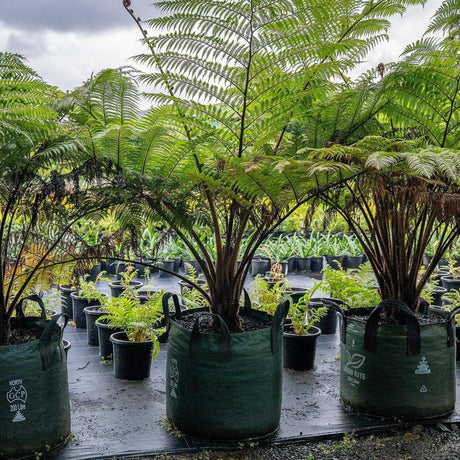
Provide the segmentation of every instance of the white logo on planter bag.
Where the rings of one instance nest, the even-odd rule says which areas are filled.
[[[350,353],[347,349],[346,351],[347,361],[346,366],[354,369],[358,369],[363,365],[366,358],[362,355],[356,353],[352,355]]]
[[[355,387],[359,385],[361,380],[362,381],[366,380],[366,373],[357,371],[363,366],[365,361],[366,357],[360,354],[356,353],[352,355],[347,349],[346,351],[346,363],[344,360],[343,370],[347,375],[347,379],[350,385]]]
[[[171,361],[172,363],[169,369],[170,383],[171,390],[170,393],[171,397],[177,398],[177,395],[176,390],[178,386],[179,374],[179,372],[176,359],[172,359]]]
[[[422,358],[419,363],[416,370],[415,369],[415,374],[430,374],[431,372],[430,368],[427,361],[425,357],[422,357]]]
[[[27,392],[26,388],[22,384],[21,378],[16,380],[12,380],[9,382],[10,388],[6,394],[6,398],[10,406],[10,412],[16,412],[12,420],[14,422],[20,422],[25,420],[25,418],[21,411],[26,410]]]
[[[422,393],[428,392],[428,390],[426,386],[424,385],[423,384],[419,391]]]

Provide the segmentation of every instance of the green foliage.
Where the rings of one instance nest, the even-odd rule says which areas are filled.
[[[435,277],[436,276],[431,276],[426,283],[423,288],[421,296],[425,299],[430,306],[432,306],[434,301],[435,290],[439,285],[439,278]],[[425,272],[424,271],[424,267],[422,267],[421,273]]]
[[[447,268],[449,275],[455,280],[459,279],[460,277],[460,266],[456,260],[452,258],[449,258],[447,267],[441,267],[443,268]]]
[[[79,280],[78,291],[77,290],[79,296],[89,300],[97,300],[100,305],[105,305],[107,300],[107,296],[100,292],[95,286],[101,281],[111,281],[103,276],[107,273],[102,270],[96,277],[95,281],[88,280],[88,276],[82,277],[81,276]]]
[[[458,0],[448,0],[443,2],[436,12],[423,38],[408,46],[404,52],[405,59],[394,66],[386,78],[387,93],[389,97],[397,98],[397,103],[384,113],[393,126],[405,128],[413,128],[421,135],[425,135],[438,146],[452,148],[460,148],[460,104],[458,103],[460,95],[460,71],[458,65],[458,58],[460,51],[460,38],[458,22]]]
[[[185,263],[186,275],[187,280],[191,283],[191,285],[182,287],[181,296],[183,303],[189,308],[198,308],[205,307],[207,303],[206,299],[200,291],[195,287],[198,286],[203,290],[207,291],[207,284],[200,283],[201,279],[194,267],[190,263]]]
[[[327,307],[311,308],[309,305],[314,293],[321,287],[319,282],[312,287],[295,303],[291,303],[288,315],[292,322],[292,326],[295,334],[300,335],[308,335],[312,327],[319,322],[321,318],[327,314]]]
[[[442,296],[443,300],[447,301],[445,307],[443,307],[449,310],[452,310],[458,307],[460,307],[460,292],[459,290],[451,289],[446,293]],[[460,327],[460,314],[456,314],[455,317],[456,325]]]
[[[317,168],[328,168],[332,182],[335,175],[342,178],[341,184],[319,192],[319,196],[328,206],[342,215],[357,238],[373,269],[382,299],[399,298],[414,310],[418,308],[421,291],[442,256],[460,235],[459,216],[459,195],[460,155],[458,151],[432,146],[422,139],[410,141],[386,139],[378,137],[368,137],[349,147],[337,146],[311,151],[309,158],[317,158]],[[433,258],[426,268],[425,274],[418,278],[425,250],[431,240],[438,240]]]
[[[303,112],[299,117],[300,129],[302,130],[305,141],[302,145],[316,148],[332,143],[349,145],[370,134],[384,134],[387,128],[379,119],[379,114],[390,107],[394,106],[394,102],[386,89],[385,81],[376,80],[378,71],[376,68],[360,76],[357,82],[352,82],[348,79],[336,88],[329,96],[317,101],[313,104],[305,103]]]
[[[345,302],[350,308],[369,307],[376,306],[380,300],[378,292],[375,288],[375,280],[370,265],[367,263],[360,266],[360,268],[351,270],[337,269],[333,269],[329,266],[323,270],[323,278],[318,287],[324,292],[328,292],[333,297]]]
[[[109,327],[120,328],[124,330],[129,340],[137,342],[152,340],[154,345],[151,356],[155,359],[159,351],[159,347],[158,336],[160,332],[158,325],[163,316],[162,305],[162,299],[164,291],[153,293],[146,303],[142,304],[138,297],[126,296],[113,297],[104,305],[104,309],[109,315],[102,317],[106,319]]]
[[[48,288],[54,282],[59,266],[81,261],[87,245],[70,229],[81,218],[104,208],[102,202],[97,199],[94,186],[103,171],[101,165],[87,155],[82,146],[72,135],[72,128],[53,107],[58,97],[57,91],[48,85],[17,55],[0,52],[0,345],[7,343],[9,334],[9,321],[19,300],[34,288]]]
[[[280,262],[284,261],[293,254],[292,247],[292,242],[289,236],[282,236],[278,237],[271,237],[265,240],[260,247],[259,252],[264,255],[269,257],[273,262]]]
[[[368,132],[362,126],[371,124],[382,103],[381,88],[370,81],[361,83],[356,98],[346,75],[376,44],[385,39],[391,15],[403,13],[408,5],[423,4],[425,0],[408,0],[327,2],[299,0],[214,1],[167,0],[154,3],[161,13],[146,23],[155,32],[150,35],[130,11],[142,31],[147,53],[137,57],[138,61],[151,67],[151,73],[142,75],[141,80],[152,88],[150,97],[157,107],[136,121],[138,91],[129,69],[100,72],[71,95],[69,117],[83,125],[81,133],[88,150],[112,162],[114,178],[106,189],[118,198],[117,216],[124,225],[140,226],[143,220],[164,222],[173,229],[199,264],[210,290],[206,297],[212,311],[221,315],[233,331],[241,330],[237,314],[244,282],[255,252],[276,226],[282,224],[298,207],[316,195],[318,188],[329,186],[330,166],[308,160],[304,147],[311,144],[302,123],[304,109],[332,96],[339,80],[344,82],[343,109],[336,113],[352,123],[338,122],[329,132],[347,131],[348,143]],[[348,172],[354,169],[349,165],[335,169]],[[251,231],[242,251],[244,234]],[[203,227],[208,237],[203,241]]]
[[[135,278],[137,274],[137,270],[134,270],[134,266],[130,264],[125,268],[125,271],[119,273],[119,274],[121,278],[121,285],[129,289],[131,281]]]
[[[252,283],[252,288],[250,292],[255,309],[256,308],[266,312],[272,315],[274,314],[278,305],[287,298],[290,284],[287,280],[283,279],[271,285],[264,279],[262,275],[257,275]]]

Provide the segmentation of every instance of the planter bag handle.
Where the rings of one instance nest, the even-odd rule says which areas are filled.
[[[189,357],[193,359],[198,357],[200,353],[201,343],[201,334],[199,330],[199,320],[204,316],[210,316],[218,319],[220,326],[220,332],[218,340],[218,358],[220,362],[226,362],[231,361],[231,335],[227,325],[221,316],[208,312],[204,312],[196,316],[192,330],[191,335],[189,349]]]
[[[242,311],[248,313],[250,313],[252,309],[252,307],[250,297],[246,289],[244,287],[243,289],[243,293],[244,301]]]
[[[371,313],[367,321],[366,325],[364,341],[364,348],[369,351],[376,352],[377,348],[377,334],[382,311],[386,308],[393,308],[404,314],[407,331],[407,355],[416,355],[420,353],[421,346],[420,331],[420,326],[417,318],[404,302],[398,299],[389,299],[381,302]]]
[[[272,354],[277,353],[280,349],[280,343],[278,339],[279,332],[289,311],[290,305],[290,300],[286,300],[280,303],[277,307],[275,313],[273,317],[271,329],[271,348]]]
[[[448,320],[446,324],[447,334],[447,347],[453,347],[456,340],[455,337],[454,328],[452,323],[452,319],[460,312],[460,306],[455,308],[449,312]]]
[[[62,339],[63,330],[67,325],[69,318],[67,314],[62,313],[55,315],[49,320],[39,340],[39,348],[42,364],[42,370],[49,369],[53,364],[54,351],[55,351],[54,347],[57,329],[58,327],[60,330],[58,337],[59,343]],[[64,319],[64,322],[62,326],[58,326],[57,322],[61,315]],[[61,362],[65,357],[65,353],[61,353]]]
[[[162,306],[165,319],[166,323],[166,332],[169,332],[170,328],[170,316],[169,303],[169,299],[172,298],[174,304],[175,312],[175,318],[179,320],[182,316],[178,295],[172,293],[166,292],[162,298]]]
[[[44,330],[40,338],[40,343],[46,344],[50,343],[53,337],[56,332],[56,328],[60,326],[56,323],[61,316],[64,318],[64,322],[60,328],[60,338],[62,338],[63,331],[68,323],[69,316],[65,313],[61,313],[55,315],[48,321]]]
[[[340,314],[342,319],[341,324],[341,341],[346,344],[346,336],[347,316],[345,310],[342,306],[349,309],[351,307],[344,302],[338,299],[334,298],[321,298],[321,300],[326,307],[330,310],[334,311]]]
[[[41,319],[46,321],[47,319],[46,315],[46,311],[42,298],[35,294],[23,298],[20,300],[16,307],[16,317],[17,317],[19,321],[23,321],[25,317],[23,309],[23,302],[26,300],[31,300],[37,302],[40,308],[41,312],[40,317]]]

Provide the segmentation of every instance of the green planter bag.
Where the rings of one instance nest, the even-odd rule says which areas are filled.
[[[345,311],[337,307],[342,316],[340,395],[344,404],[357,412],[384,417],[395,417],[408,420],[436,417],[447,414],[454,409],[456,396],[455,330],[453,326],[453,317],[457,311],[452,311],[446,316],[439,314],[439,322],[434,324],[420,324],[415,314],[400,300],[386,300],[372,310],[368,319],[359,319],[360,314],[369,315],[370,309],[352,309]],[[405,325],[379,324],[382,312],[387,306],[397,309],[405,319]]]
[[[38,296],[31,296],[26,299],[37,301],[42,309],[42,317],[24,317],[22,310],[22,299],[12,321],[12,327],[33,327],[43,331],[40,339],[21,344],[0,347],[0,458],[8,458],[28,455],[60,445],[68,438],[70,431],[70,411],[66,355],[62,341],[62,332],[67,320],[62,328],[57,323],[60,314],[47,321],[43,304]]]
[[[210,314],[208,309],[196,309],[191,312],[200,312],[191,331],[181,326],[171,317],[168,322],[169,331],[166,379],[166,408],[167,416],[171,423],[184,433],[210,439],[238,439],[259,437],[275,432],[279,424],[281,409],[282,385],[282,324],[289,307],[289,301],[279,305],[273,318],[265,313],[251,310],[249,313],[267,322],[267,328],[241,333],[230,333],[225,323],[220,316]],[[221,326],[218,334],[202,333],[199,329],[199,317],[211,315],[215,317]],[[164,296],[165,314],[169,312],[167,305],[169,296]],[[174,317],[178,319],[184,314],[177,310]]]

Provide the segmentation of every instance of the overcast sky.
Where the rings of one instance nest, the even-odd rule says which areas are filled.
[[[27,58],[30,66],[40,74],[47,82],[64,90],[69,90],[79,85],[93,73],[106,68],[134,64],[128,58],[143,51],[139,42],[140,34],[135,24],[123,8],[121,0],[0,0],[0,50],[19,53]],[[441,4],[442,0],[428,0],[424,8],[419,6],[409,8],[404,18],[395,17],[390,33],[391,41],[380,46],[370,53],[367,63],[363,64],[363,71],[382,62],[396,60],[406,45],[420,37],[434,12]],[[144,20],[153,16],[152,0],[132,0],[132,6],[136,14]]]

